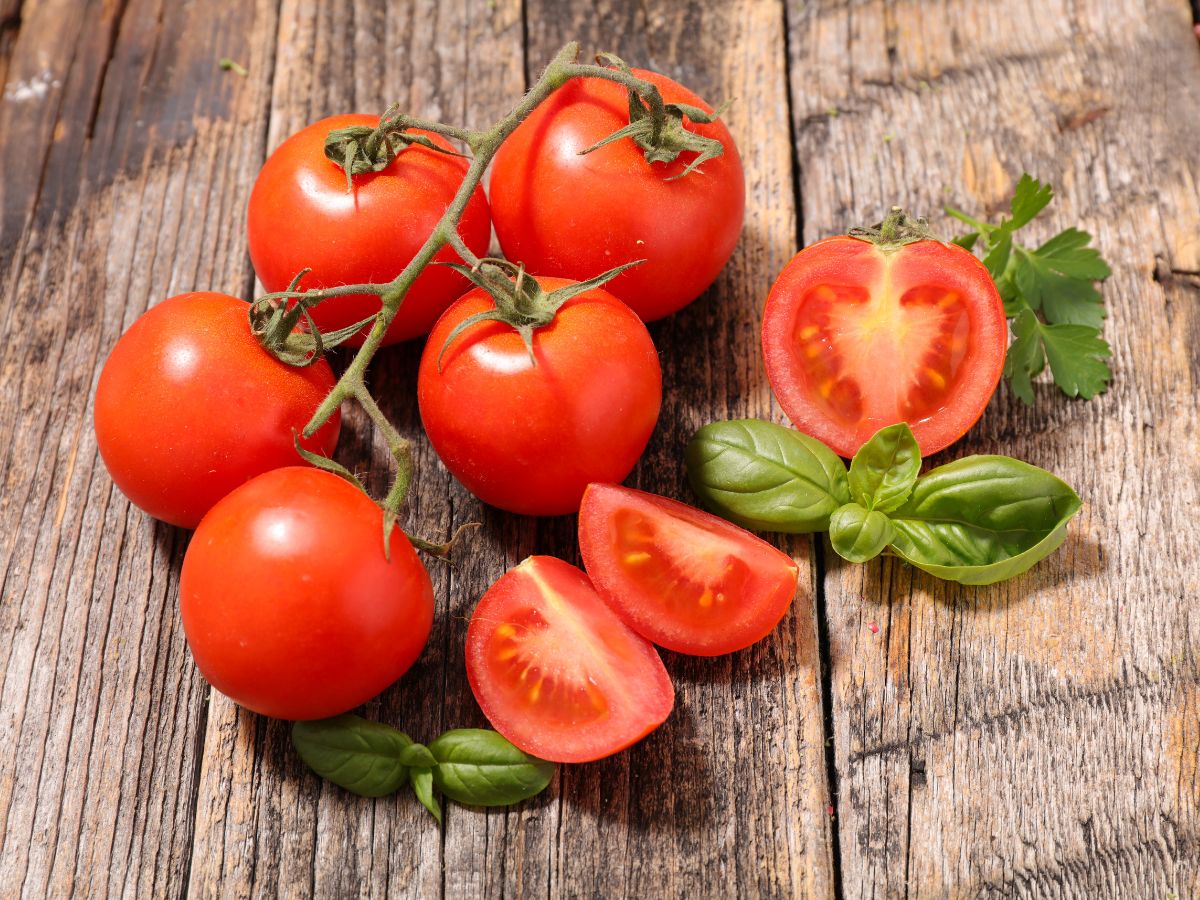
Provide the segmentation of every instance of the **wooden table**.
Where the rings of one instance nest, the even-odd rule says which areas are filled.
[[[422,896],[1145,896],[1200,897],[1200,436],[1200,57],[1187,0],[1081,0],[648,3],[533,0],[280,1],[0,0],[0,147],[2,165],[0,443],[6,453],[0,511],[0,896]],[[568,38],[675,76],[712,101],[737,98],[728,115],[749,179],[747,222],[739,250],[712,290],[684,312],[653,326],[668,389],[661,424],[630,484],[688,499],[680,452],[697,425],[733,415],[783,419],[763,377],[757,326],[768,285],[799,245],[878,218],[897,202],[948,228],[943,203],[998,214],[1023,169],[1054,183],[1059,197],[1034,237],[1077,223],[1092,231],[1115,272],[1104,288],[1116,376],[1110,392],[1090,402],[1068,400],[1046,385],[1029,409],[1002,387],[976,429],[940,458],[1001,451],[1051,469],[1074,485],[1086,503],[1062,550],[1024,577],[984,590],[939,582],[896,562],[843,565],[820,539],[782,542],[802,564],[802,591],[777,633],[748,651],[710,660],[665,655],[679,694],[671,720],[635,749],[594,765],[563,767],[545,795],[513,810],[450,809],[442,831],[411,797],[364,801],[318,780],[295,757],[286,725],[241,712],[202,682],[187,652],[175,601],[187,533],[149,520],[115,491],[97,456],[90,411],[98,370],[117,337],[149,304],[193,288],[253,295],[243,222],[249,188],[266,153],[296,128],[333,111],[378,111],[397,99],[413,113],[474,125],[496,119]],[[382,353],[371,376],[388,412],[418,443],[419,481],[408,522],[426,535],[480,520],[456,567],[432,564],[439,612],[420,665],[364,712],[428,740],[445,727],[484,724],[462,675],[465,620],[485,587],[532,551],[577,559],[573,519],[528,520],[484,508],[448,476],[421,435],[413,392],[418,345]],[[351,415],[338,455],[386,485],[386,453],[361,416]],[[218,56],[244,63],[248,77],[219,69]]]

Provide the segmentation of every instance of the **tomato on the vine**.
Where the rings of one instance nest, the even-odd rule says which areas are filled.
[[[203,292],[179,295],[160,302],[137,319],[115,345],[100,374],[94,405],[94,422],[99,450],[114,483],[133,503],[157,519],[192,529],[215,503],[239,485],[268,470],[299,463],[292,432],[300,432],[333,387],[335,377],[324,359],[302,369],[284,364],[263,348],[250,330],[247,302],[224,294]],[[336,414],[311,438],[300,441],[305,449],[328,456],[336,444],[341,418]]]
[[[918,237],[915,231],[907,242],[871,237],[839,236],[820,241],[799,252],[780,273],[767,300],[761,333],[768,379],[783,409],[796,428],[817,438],[844,457],[850,457],[880,428],[902,421],[908,422],[925,457],[955,442],[978,420],[995,390],[1003,369],[1008,335],[1003,304],[987,268],[962,247]]]
[[[502,576],[481,598],[468,627],[466,651],[467,674],[473,692],[486,717],[498,731],[525,752],[555,762],[587,762],[611,755],[641,739],[664,721],[674,705],[674,688],[654,647],[624,624],[598,595],[582,571],[554,557],[532,556]]]
[[[645,322],[663,317],[694,301],[715,279],[735,249],[743,221],[745,185],[740,156],[726,125],[719,119],[710,123],[684,122],[684,129],[719,142],[724,153],[703,162],[697,170],[682,174],[699,153],[685,149],[671,162],[648,162],[644,150],[632,137],[622,138],[586,154],[581,153],[630,123],[630,100],[624,86],[599,78],[576,78],[561,87],[529,116],[503,144],[495,158],[489,193],[497,236],[507,257],[538,273],[581,280],[634,259],[646,262],[616,277],[605,288],[628,304]],[[698,96],[664,75],[635,69],[633,73],[657,86],[665,102],[684,104],[713,112]]]
[[[216,689],[247,709],[272,717],[299,721],[339,715],[378,694],[407,671],[422,651],[431,627],[434,603],[430,577],[404,533],[397,527],[389,538],[390,562],[383,551],[383,511],[362,492],[338,476],[312,467],[289,467],[262,474],[226,497],[202,520],[185,554],[180,585],[181,614],[186,637],[200,672]]]
[[[403,148],[383,171],[356,174],[348,191],[346,172],[324,155],[325,138],[333,130],[356,126],[376,127],[381,120],[375,115],[338,115],[321,120],[292,135],[271,154],[255,181],[248,207],[248,246],[256,273],[269,292],[283,291],[302,269],[312,268],[299,285],[303,289],[390,281],[409,263],[435,228],[461,184],[467,169],[466,160],[416,144]],[[384,343],[393,343],[425,334],[443,310],[467,289],[463,277],[442,265],[428,266],[413,283],[388,331]],[[350,326],[380,310],[380,298],[369,293],[329,298],[311,310],[312,319],[323,333]],[[468,247],[480,254],[487,252],[491,225],[487,199],[481,187],[476,186],[458,229]],[[413,129],[440,147],[451,150],[450,144],[439,135]],[[458,261],[457,255],[446,246],[433,258],[440,261]],[[349,343],[361,344],[363,336],[357,334]]]

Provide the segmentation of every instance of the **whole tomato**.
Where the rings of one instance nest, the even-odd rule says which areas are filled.
[[[136,505],[157,519],[191,529],[218,500],[256,475],[299,462],[292,432],[300,432],[335,384],[333,373],[324,359],[303,369],[283,364],[264,349],[250,331],[247,302],[224,294],[204,292],[179,295],[157,304],[137,319],[115,345],[100,374],[94,405],[94,422],[99,451],[116,486]],[[305,448],[325,456],[333,453],[341,420],[337,414],[311,438],[300,441]]]
[[[328,132],[352,126],[377,127],[380,118],[366,115],[340,115],[323,119],[291,136],[270,155],[255,181],[248,207],[248,247],[256,273],[268,292],[283,291],[302,269],[312,268],[300,284],[305,289],[391,281],[415,255],[434,229],[462,182],[468,164],[461,158],[413,144],[402,150],[384,170],[354,175],[352,191],[347,189],[346,172],[323,154]],[[462,276],[443,266],[429,266],[416,278],[383,342],[393,343],[425,334],[442,311],[467,288]],[[329,298],[311,310],[312,318],[323,333],[351,325],[380,310],[380,299],[371,293]],[[480,255],[487,251],[491,226],[487,199],[481,187],[475,189],[458,228],[467,246]],[[450,144],[438,135],[414,130],[447,150]],[[457,254],[445,247],[434,259],[456,262]],[[357,335],[348,342],[359,346],[365,335]]]
[[[338,476],[315,468],[289,467],[259,476],[220,501],[199,525],[184,557],[180,587],[182,621],[188,642],[201,673],[216,689],[247,709],[276,718],[302,720],[328,717],[347,711],[378,694],[410,668],[425,645],[432,624],[433,596],[430,578],[405,535],[397,527],[390,537],[390,562],[382,545],[382,511],[366,495]]]
[[[430,441],[452,474],[484,502],[512,512],[536,515],[559,515],[577,511],[586,486],[593,481],[621,482],[629,473],[646,446],[657,420],[661,402],[661,371],[655,347],[644,325],[627,306],[603,289],[593,288],[566,300],[550,323],[532,332],[532,353],[510,324],[481,320],[468,325],[447,345],[449,335],[471,317],[494,310],[496,303],[483,289],[473,290],[450,307],[433,328],[420,363],[417,388],[421,417]],[[562,279],[537,277],[541,290],[549,292],[574,284]]]
[[[698,154],[687,150],[670,162],[647,162],[644,149],[629,136],[582,155],[584,151],[630,123],[628,91],[617,83],[597,78],[577,78],[557,90],[522,123],[496,154],[490,187],[493,221],[505,256],[539,273],[583,281],[624,262],[647,260],[604,286],[648,322],[673,313],[697,298],[717,277],[736,245],[744,217],[744,176],[738,151],[726,126],[719,120],[706,124],[685,122],[685,129],[720,142],[723,154],[703,162],[697,171],[681,175]],[[673,80],[653,72],[634,70],[634,74],[657,85],[665,102],[686,104],[712,112],[700,98]]]

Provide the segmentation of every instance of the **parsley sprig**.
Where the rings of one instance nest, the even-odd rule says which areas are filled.
[[[1067,396],[1089,399],[1107,389],[1112,373],[1107,362],[1112,350],[1100,334],[1107,311],[1095,283],[1108,278],[1112,270],[1091,243],[1092,235],[1077,228],[1068,228],[1033,250],[1014,241],[1014,233],[1032,221],[1053,199],[1053,188],[1024,173],[1017,184],[1009,214],[993,225],[946,206],[945,212],[975,229],[953,241],[967,249],[981,248],[984,262],[997,285],[1015,338],[1008,350],[1004,372],[1015,394],[1027,404],[1033,403],[1032,380],[1048,366],[1054,381]]]

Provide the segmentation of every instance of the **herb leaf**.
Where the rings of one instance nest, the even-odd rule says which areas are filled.
[[[921,457],[918,445],[907,423],[900,423],[879,430],[855,455],[849,468],[848,483],[851,494],[856,501],[868,510],[890,512],[904,503],[917,480],[921,464]]]
[[[414,792],[421,803],[434,817],[440,825],[443,820],[441,807],[434,794],[434,788],[433,769],[429,767],[419,767],[411,770],[411,782]]]
[[[496,806],[513,804],[539,794],[548,786],[556,770],[555,764],[525,754],[497,732],[480,729],[456,729],[444,733],[428,746],[437,763],[433,773],[434,784],[445,796],[462,804],[477,806]]]
[[[893,539],[895,532],[886,514],[877,510],[869,510],[855,502],[840,507],[831,517],[829,535],[834,550],[841,556],[851,562],[863,563],[879,555]]]
[[[296,722],[292,729],[292,741],[302,759],[320,776],[360,796],[379,797],[393,793],[409,779],[408,768],[400,762],[401,754],[413,743],[408,736],[390,727],[351,715],[342,715],[325,720]]]

